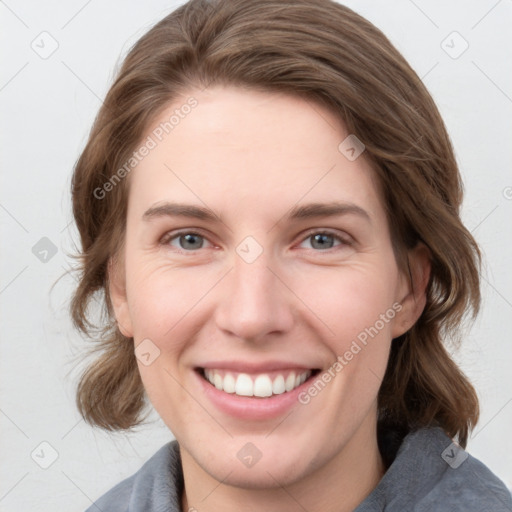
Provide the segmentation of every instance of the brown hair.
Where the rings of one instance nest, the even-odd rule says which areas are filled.
[[[229,85],[294,94],[327,105],[366,146],[365,156],[372,164],[382,190],[398,264],[407,272],[406,251],[421,241],[431,250],[432,266],[425,309],[416,324],[408,332],[393,341],[387,370],[378,396],[379,427],[405,432],[424,426],[440,426],[465,448],[468,434],[478,420],[479,410],[476,392],[444,347],[443,340],[461,341],[456,336],[467,312],[477,313],[480,301],[479,278],[480,254],[476,243],[459,218],[463,190],[451,143],[438,110],[420,79],[390,42],[375,26],[349,9],[329,0],[191,0],[158,23],[136,43],[128,54],[98,114],[86,146],[75,167],[72,184],[73,212],[81,238],[80,279],[70,307],[75,326],[94,339],[99,355],[83,374],[77,389],[77,407],[88,422],[106,429],[127,429],[140,423],[146,399],[133,350],[133,339],[124,338],[116,325],[108,290],[108,264],[122,246],[126,219],[128,179],[122,180],[100,199],[97,192],[131,156],[153,119],[181,93],[211,85]],[[90,316],[89,305],[99,294],[104,310],[97,329]]]

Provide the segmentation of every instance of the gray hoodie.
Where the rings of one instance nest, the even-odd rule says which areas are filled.
[[[353,512],[512,512],[512,496],[503,483],[485,465],[452,442],[440,427],[420,429],[405,436],[392,463],[376,487]],[[138,472],[117,485],[96,501],[86,512],[181,512],[181,496],[183,489],[183,478],[178,443],[174,441],[164,446],[144,464]]]

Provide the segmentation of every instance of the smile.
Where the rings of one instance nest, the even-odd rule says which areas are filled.
[[[233,371],[229,371],[218,369],[201,369],[202,376],[219,391],[244,397],[250,397],[265,398],[293,391],[302,384],[314,374],[317,370],[297,370],[293,371],[287,370],[256,374],[241,373]]]

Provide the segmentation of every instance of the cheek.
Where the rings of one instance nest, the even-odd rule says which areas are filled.
[[[327,345],[332,355],[333,364],[328,372],[330,391],[329,399],[332,406],[331,414],[321,413],[323,399],[316,402],[317,411],[334,430],[339,428],[340,411],[344,411],[346,426],[358,418],[369,409],[376,397],[387,366],[392,337],[391,333],[396,311],[395,295],[397,272],[392,265],[385,267],[380,264],[368,264],[355,265],[334,269],[323,269],[323,275],[317,271],[315,276],[303,278],[298,288],[304,299],[321,323],[326,325],[322,342]]]
[[[151,338],[159,347],[165,344],[166,350],[172,351],[178,348],[180,339],[177,335],[185,324],[189,323],[195,312],[200,310],[201,306],[200,301],[213,287],[217,279],[211,272],[206,272],[198,267],[187,269],[174,269],[167,265],[141,261],[140,265],[134,263],[131,268],[127,266],[127,292],[136,343],[145,338]]]
[[[318,269],[296,279],[294,289],[299,297],[309,306],[315,317],[325,325],[326,333],[326,340],[333,339],[331,345],[338,352],[347,348],[351,341],[357,339],[363,340],[370,330],[373,336],[376,337],[375,328],[380,337],[389,337],[396,312],[393,308],[397,274],[393,266],[385,268],[380,264],[361,263],[344,267]]]

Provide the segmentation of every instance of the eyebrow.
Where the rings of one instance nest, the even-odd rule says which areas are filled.
[[[371,217],[369,213],[361,207],[353,203],[345,202],[332,202],[328,203],[313,203],[295,207],[284,217],[290,220],[297,219],[338,216],[351,214],[359,216],[371,223]]]
[[[345,202],[330,202],[328,203],[312,203],[305,205],[293,207],[289,212],[282,217],[289,221],[325,217],[331,217],[352,214],[360,217],[371,223],[371,217],[368,212],[361,207],[353,203]],[[155,204],[151,207],[143,214],[142,219],[148,221],[155,218],[164,217],[182,217],[193,218],[201,220],[217,221],[221,218],[210,208],[180,203],[163,202]]]
[[[212,221],[219,220],[219,217],[209,208],[186,204],[176,203],[164,202],[162,203],[158,203],[149,208],[143,215],[141,219],[149,221],[154,218],[172,216],[194,218],[202,220],[210,220]]]

